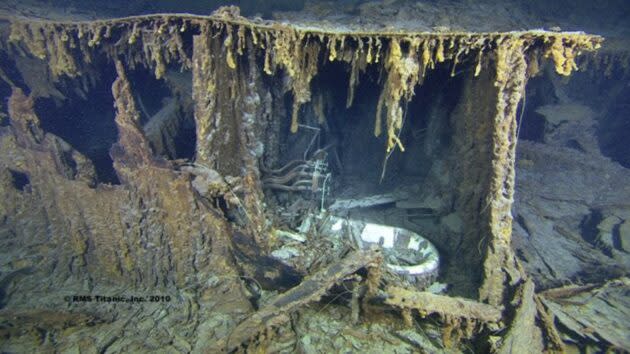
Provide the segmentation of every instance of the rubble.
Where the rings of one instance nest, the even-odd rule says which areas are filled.
[[[558,74],[567,76],[577,69],[577,55],[598,49],[603,38],[583,33],[535,30],[472,32],[440,27],[434,31],[403,31],[304,25],[244,18],[237,7],[222,7],[209,16],[158,14],[88,21],[11,18],[1,24],[0,52],[16,58],[16,71],[3,70],[14,62],[2,60],[2,72],[28,73],[30,60],[38,76],[22,75],[24,83],[2,77],[12,95],[8,102],[9,123],[0,127],[0,198],[0,239],[4,247],[2,273],[35,267],[42,285],[16,279],[1,288],[15,294],[45,287],[51,299],[58,284],[68,284],[68,290],[89,292],[112,283],[137,290],[177,291],[178,303],[164,306],[93,308],[102,336],[88,344],[97,329],[83,328],[73,333],[54,321],[45,323],[55,350],[139,351],[143,350],[220,351],[299,348],[313,351],[325,344],[340,350],[365,348],[361,341],[380,342],[384,349],[420,346],[451,349],[466,341],[477,341],[480,348],[503,343],[503,350],[536,334],[554,338],[549,322],[537,323],[547,312],[537,305],[532,283],[511,249],[518,111],[526,83],[546,58]],[[306,215],[326,211],[329,188],[344,189],[343,164],[336,150],[366,142],[335,137],[363,132],[358,126],[367,126],[384,157],[379,169],[363,166],[359,178],[376,171],[383,183],[388,161],[394,167],[397,154],[425,144],[439,151],[440,144],[421,140],[424,127],[403,136],[409,105],[433,74],[459,91],[445,116],[433,115],[449,126],[449,144],[433,167],[423,196],[378,194],[332,202],[329,211],[393,207],[428,230],[450,258],[446,268],[449,296],[403,289],[385,270],[408,271],[409,278],[438,276],[437,249],[417,238],[355,234],[355,244],[324,235]],[[97,80],[97,73],[112,76],[111,98],[115,106],[116,141],[106,153],[118,183],[105,183],[94,174],[95,162],[45,127],[46,112],[37,111],[37,103],[46,96],[62,101],[70,91],[82,98]],[[376,77],[373,121],[341,127],[326,85],[332,75],[336,86],[346,88],[345,107],[360,109],[363,77]],[[339,329],[315,323],[334,339],[299,335],[309,319],[295,318],[305,314],[318,321],[322,318],[305,307],[322,301],[329,292],[335,297],[326,301],[349,312],[347,323],[369,322],[370,332],[359,328]],[[149,70],[156,80],[167,80],[170,94],[157,114],[149,115],[133,79],[141,70]],[[391,332],[400,323],[416,327],[412,311],[440,317],[440,339]],[[173,137],[181,128],[186,114],[194,120],[195,155],[177,160]],[[612,248],[625,250],[626,219],[619,217],[602,226],[602,240],[612,234]],[[10,309],[29,307],[29,300],[10,295],[2,299]],[[389,247],[385,257],[378,251],[354,250],[371,243]],[[88,321],[77,310],[66,318],[78,327]],[[315,118],[321,127],[315,137],[304,134]],[[393,167],[388,174],[389,180],[400,184],[403,179]],[[8,331],[12,341],[32,341],[19,333]],[[525,230],[540,219],[522,215]],[[387,297],[380,306],[375,304],[384,284]],[[382,225],[370,228],[379,231],[400,229]],[[58,301],[40,304],[43,308],[61,306]],[[337,71],[349,74],[339,86]],[[174,71],[191,72],[174,80]],[[441,140],[437,127],[431,141]],[[503,334],[486,336],[488,328]],[[377,156],[366,149],[360,155]],[[305,150],[300,138],[310,141]],[[392,316],[391,307],[402,310]]]
[[[628,310],[628,293],[630,282],[627,277],[609,281],[603,284],[590,284],[586,286],[570,286],[546,291],[541,294],[542,301],[560,324],[569,331],[571,337],[575,336],[579,338],[588,339],[589,346],[597,344],[615,350],[620,350],[630,347],[630,339],[627,334],[629,329],[627,319],[629,315]]]
[[[518,148],[521,159],[534,162],[531,166],[520,165],[517,180],[517,196],[515,204],[516,225],[513,239],[514,247],[522,256],[524,266],[541,289],[560,286],[566,282],[579,281],[589,283],[601,278],[602,274],[609,274],[613,277],[619,277],[630,264],[630,260],[617,241],[622,224],[630,191],[623,181],[629,179],[627,170],[599,154],[585,159],[585,153],[569,148],[559,148],[521,140]]]
[[[381,256],[379,252],[365,251],[350,254],[340,261],[332,264],[306,278],[298,285],[269,301],[267,306],[252,314],[235,328],[228,337],[218,344],[217,348],[225,347],[228,351],[232,351],[245,344],[261,332],[289,321],[290,313],[300,307],[319,300],[331,286],[360,269],[366,267],[377,267]]]

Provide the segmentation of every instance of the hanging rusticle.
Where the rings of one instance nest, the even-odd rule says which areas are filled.
[[[351,107],[357,83],[368,65],[381,65],[385,76],[377,106],[374,134],[380,136],[384,123],[387,134],[386,152],[398,148],[405,151],[400,135],[403,124],[403,104],[413,97],[415,86],[421,84],[428,71],[443,63],[451,61],[451,75],[457,74],[456,67],[473,53],[475,63],[473,75],[478,76],[483,68],[482,60],[486,52],[495,51],[498,62],[498,81],[503,77],[502,58],[506,48],[521,44],[527,47],[539,47],[530,54],[531,71],[536,68],[539,56],[550,58],[559,74],[567,75],[578,68],[575,59],[582,51],[591,51],[600,47],[601,38],[580,33],[516,32],[505,34],[424,33],[400,35],[396,34],[327,32],[319,30],[300,29],[282,24],[254,23],[240,16],[237,10],[228,7],[206,18],[199,16],[140,16],[132,19],[106,20],[92,24],[13,21],[9,38],[14,45],[23,47],[29,54],[48,62],[53,77],[81,75],[81,67],[91,62],[94,51],[102,50],[111,59],[122,57],[132,70],[139,64],[152,68],[156,77],[161,79],[170,64],[177,63],[184,69],[191,68],[191,59],[181,34],[190,30],[198,31],[203,25],[213,28],[211,40],[222,40],[226,66],[236,70],[239,57],[245,55],[248,39],[254,44],[253,50],[259,51],[265,75],[274,75],[280,69],[288,75],[293,96],[290,131],[298,131],[301,106],[311,101],[311,81],[327,61],[345,61],[350,71],[346,106]],[[385,51],[385,61],[380,60]],[[129,45],[120,45],[123,40]],[[325,60],[320,57],[325,52]]]

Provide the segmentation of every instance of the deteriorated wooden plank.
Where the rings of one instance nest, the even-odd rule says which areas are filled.
[[[542,297],[548,300],[558,300],[572,297],[579,294],[590,291],[597,288],[599,286],[596,284],[587,284],[583,285],[571,285],[554,288],[546,290],[540,293]]]
[[[409,290],[402,288],[391,286],[386,289],[388,296],[384,303],[405,310],[418,310],[421,315],[428,315],[436,313],[440,315],[458,318],[476,319],[485,322],[491,322],[496,323],[500,321],[502,316],[502,310],[501,308],[458,297],[452,297],[425,292],[421,292]]]
[[[217,346],[221,349],[226,349],[229,353],[253,338],[262,331],[271,326],[276,326],[289,320],[289,313],[306,304],[317,301],[337,282],[364,267],[380,263],[382,259],[381,252],[376,250],[353,252],[341,260],[327,267],[308,277],[299,285],[279,295],[266,306],[239,324],[228,337],[223,339]]]
[[[600,286],[593,288],[589,285],[578,287],[568,287],[557,289],[540,297],[542,302],[556,319],[563,326],[563,330],[579,338],[593,342],[612,349],[630,349],[630,324],[627,320],[630,316],[630,278],[623,277],[618,279],[611,280]]]

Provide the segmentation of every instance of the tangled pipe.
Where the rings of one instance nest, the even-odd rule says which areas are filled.
[[[263,186],[264,188],[280,190],[292,192],[303,191],[310,191],[315,193],[321,190],[320,185],[320,179],[324,178],[326,174],[327,164],[322,160],[319,159],[315,160],[294,160],[290,162],[278,169],[269,169],[261,165],[261,170],[269,176],[262,179]]]

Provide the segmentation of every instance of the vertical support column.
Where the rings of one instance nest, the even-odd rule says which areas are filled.
[[[222,39],[228,29],[223,28],[215,29],[208,25],[201,27],[200,34],[193,37],[193,98],[195,102],[195,116],[197,132],[196,162],[216,171],[225,176],[240,176],[242,171],[242,160],[240,154],[240,147],[243,141],[241,128],[243,96],[241,86],[244,79],[244,68],[239,67],[233,68],[229,67],[225,60],[226,52]]]
[[[442,245],[449,253],[450,260],[447,264],[447,272],[458,273],[465,269],[465,277],[453,284],[453,290],[458,296],[477,297],[479,288],[483,280],[483,262],[484,252],[482,245],[489,233],[487,205],[489,185],[491,180],[493,124],[497,102],[494,70],[489,69],[481,71],[477,77],[470,75],[462,78],[461,96],[451,114],[450,123],[453,129],[452,145],[450,153],[453,158],[451,169],[452,185],[454,192],[454,209],[461,218],[466,231],[461,234],[446,234]]]
[[[254,235],[257,243],[264,247],[267,241],[264,235],[265,216],[261,207],[262,191],[258,174],[258,159],[263,153],[261,142],[262,137],[260,125],[262,121],[263,109],[260,104],[263,91],[261,78],[257,66],[255,53],[256,47],[252,44],[250,36],[245,37],[247,51],[237,58],[239,63],[233,68],[227,65],[226,54],[222,39],[222,29],[215,30],[208,26],[201,28],[199,35],[193,37],[193,96],[195,103],[195,115],[197,135],[196,162],[215,170],[223,176],[241,177],[242,192],[241,205],[246,215],[249,234]]]
[[[242,133],[241,153],[243,164],[244,206],[247,210],[250,224],[250,231],[254,234],[256,241],[261,247],[266,248],[269,241],[265,235],[266,219],[262,207],[263,194],[258,165],[258,160],[263,157],[264,147],[262,141],[265,122],[263,118],[265,109],[261,97],[270,96],[267,90],[263,87],[261,73],[257,65],[255,51],[255,47],[250,38],[247,38],[247,54],[248,72],[242,83],[243,87],[239,90],[243,96],[242,113],[240,125]]]
[[[214,112],[216,104],[215,67],[212,58],[210,45],[211,39],[210,26],[207,24],[203,24],[200,30],[200,34],[193,37],[193,55],[192,59],[194,114],[195,114],[197,142],[195,157],[196,162],[210,167],[211,163],[211,143],[216,133],[216,127],[212,121],[212,116]]]
[[[498,90],[496,113],[492,122],[492,155],[491,170],[486,208],[488,213],[487,220],[489,226],[483,268],[483,282],[479,292],[480,300],[493,305],[501,305],[509,294],[506,291],[509,286],[514,286],[523,279],[523,273],[519,268],[511,247],[512,221],[511,209],[513,202],[515,174],[515,156],[517,123],[516,118],[518,104],[524,92],[527,66],[524,51],[523,40],[508,37],[498,46],[496,64],[496,78],[495,85]]]

